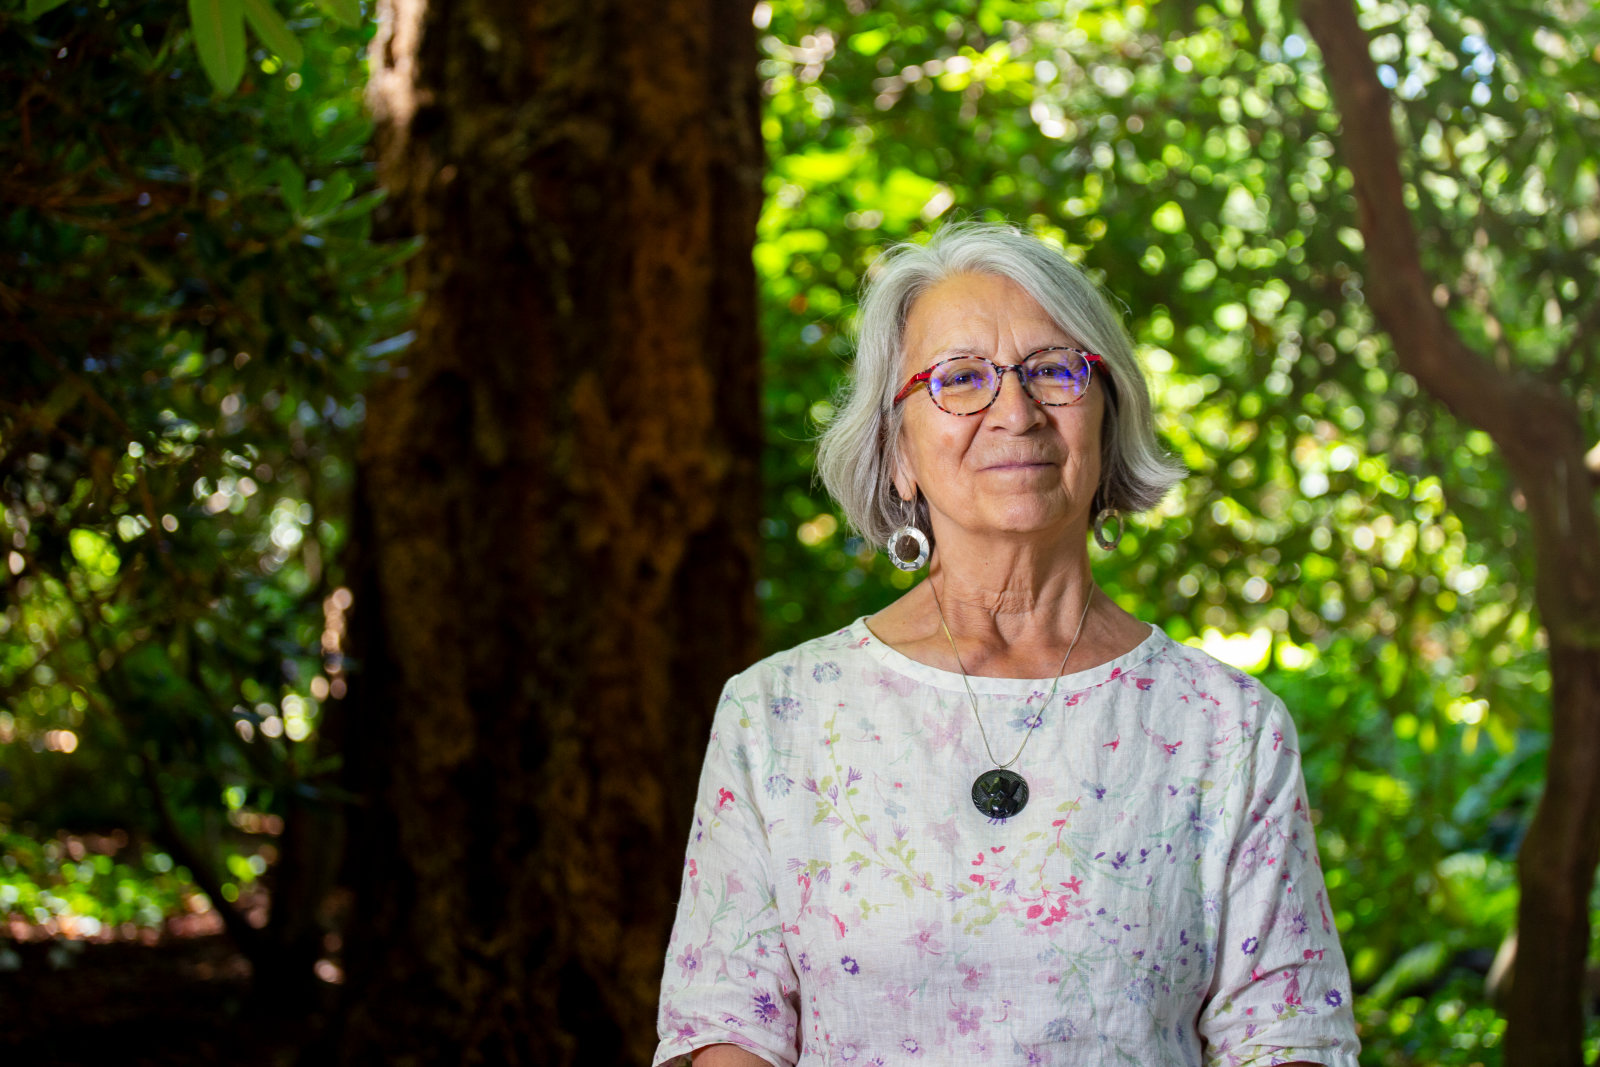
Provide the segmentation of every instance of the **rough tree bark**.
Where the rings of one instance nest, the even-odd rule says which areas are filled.
[[[1507,1005],[1506,1062],[1516,1067],[1582,1063],[1583,987],[1590,932],[1588,901],[1600,855],[1600,520],[1596,511],[1596,486],[1585,465],[1585,441],[1578,406],[1561,385],[1524,371],[1502,369],[1466,344],[1431,298],[1433,286],[1423,267],[1404,192],[1389,94],[1380,83],[1351,0],[1303,0],[1301,14],[1319,45],[1342,125],[1342,152],[1352,173],[1366,250],[1367,297],[1380,324],[1391,335],[1400,363],[1457,416],[1490,434],[1524,496],[1537,562],[1535,600],[1549,640],[1552,687],[1552,731],[1545,791],[1521,849],[1518,959]]]
[[[376,148],[395,229],[425,238],[409,277],[421,300],[410,354],[369,400],[359,471],[346,752],[350,784],[365,798],[350,827],[355,884],[338,1055],[348,1063],[646,1063],[654,1044],[654,1008],[699,763],[720,684],[757,655],[754,593],[760,436],[753,246],[762,168],[754,31],[747,1],[667,0],[644,7],[618,0],[383,0],[371,56]]]

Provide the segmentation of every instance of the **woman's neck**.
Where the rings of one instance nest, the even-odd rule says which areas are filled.
[[[1042,678],[1054,675],[1076,634],[1079,640],[1065,669],[1069,674],[1128,652],[1149,635],[1149,627],[1115,605],[1094,583],[1084,530],[1075,541],[1043,543],[1035,540],[985,538],[980,545],[969,546],[961,535],[940,537],[925,580],[868,622],[873,632],[897,651],[932,667],[984,676]],[[957,651],[953,654],[940,621],[948,626]]]
[[[1050,559],[1031,553],[1009,560],[993,557],[960,559],[941,550],[932,559],[927,581],[930,595],[936,594],[934,606],[956,637],[1001,646],[1032,641],[1051,643],[1070,638],[1096,589],[1086,554],[1080,552],[1076,559]]]

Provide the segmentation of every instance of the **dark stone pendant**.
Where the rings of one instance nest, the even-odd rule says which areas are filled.
[[[980,775],[974,780],[971,793],[973,803],[982,814],[992,819],[1003,820],[1014,816],[1024,808],[1029,798],[1027,782],[1018,774],[1010,770],[995,768]]]

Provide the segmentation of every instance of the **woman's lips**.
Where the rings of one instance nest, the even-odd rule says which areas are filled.
[[[1052,461],[1013,461],[991,464],[982,469],[990,471],[1025,470],[1047,468],[1055,465]]]

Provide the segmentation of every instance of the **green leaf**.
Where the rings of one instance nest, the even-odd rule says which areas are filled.
[[[1162,233],[1175,234],[1183,231],[1186,225],[1183,211],[1180,205],[1173,201],[1166,201],[1152,213],[1151,220],[1152,225]]]
[[[318,0],[319,6],[326,12],[342,24],[349,27],[354,27],[361,23],[362,17],[358,0]]]
[[[852,172],[860,162],[860,153],[852,150],[833,152],[813,150],[800,154],[790,155],[782,161],[782,170],[794,180],[806,185],[820,186],[840,181]]]
[[[172,153],[174,161],[192,178],[198,178],[204,170],[206,161],[203,150],[196,144],[175,138],[173,142]]]
[[[1369,1004],[1379,1008],[1386,1005],[1398,995],[1406,993],[1434,979],[1451,959],[1447,946],[1439,941],[1430,941],[1415,947],[1400,957],[1371,988],[1366,995]]]
[[[232,94],[243,74],[246,59],[241,0],[189,0],[188,4],[196,47],[202,67],[218,92],[224,95]]]
[[[345,202],[322,216],[321,221],[325,223],[339,221],[369,213],[386,199],[387,189],[375,189]]]
[[[175,282],[171,274],[145,256],[135,248],[129,248],[128,253],[130,258],[152,282],[163,289],[170,290],[175,287]]]
[[[25,20],[33,20],[66,2],[66,0],[28,0],[23,16]]]
[[[880,52],[891,39],[890,31],[883,29],[876,29],[861,32],[851,35],[846,42],[851,49],[864,56],[873,56]]]
[[[285,65],[291,68],[299,68],[304,58],[303,48],[295,35],[268,0],[243,0],[243,11],[253,31],[265,47],[282,59]]]
[[[307,217],[316,217],[325,215],[344,204],[350,197],[354,190],[354,183],[348,173],[343,170],[332,173],[317,190],[313,192],[307,204],[305,213]]]
[[[304,175],[294,161],[286,157],[281,157],[274,165],[274,176],[279,183],[280,193],[285,203],[296,216],[304,215],[306,184]]]

